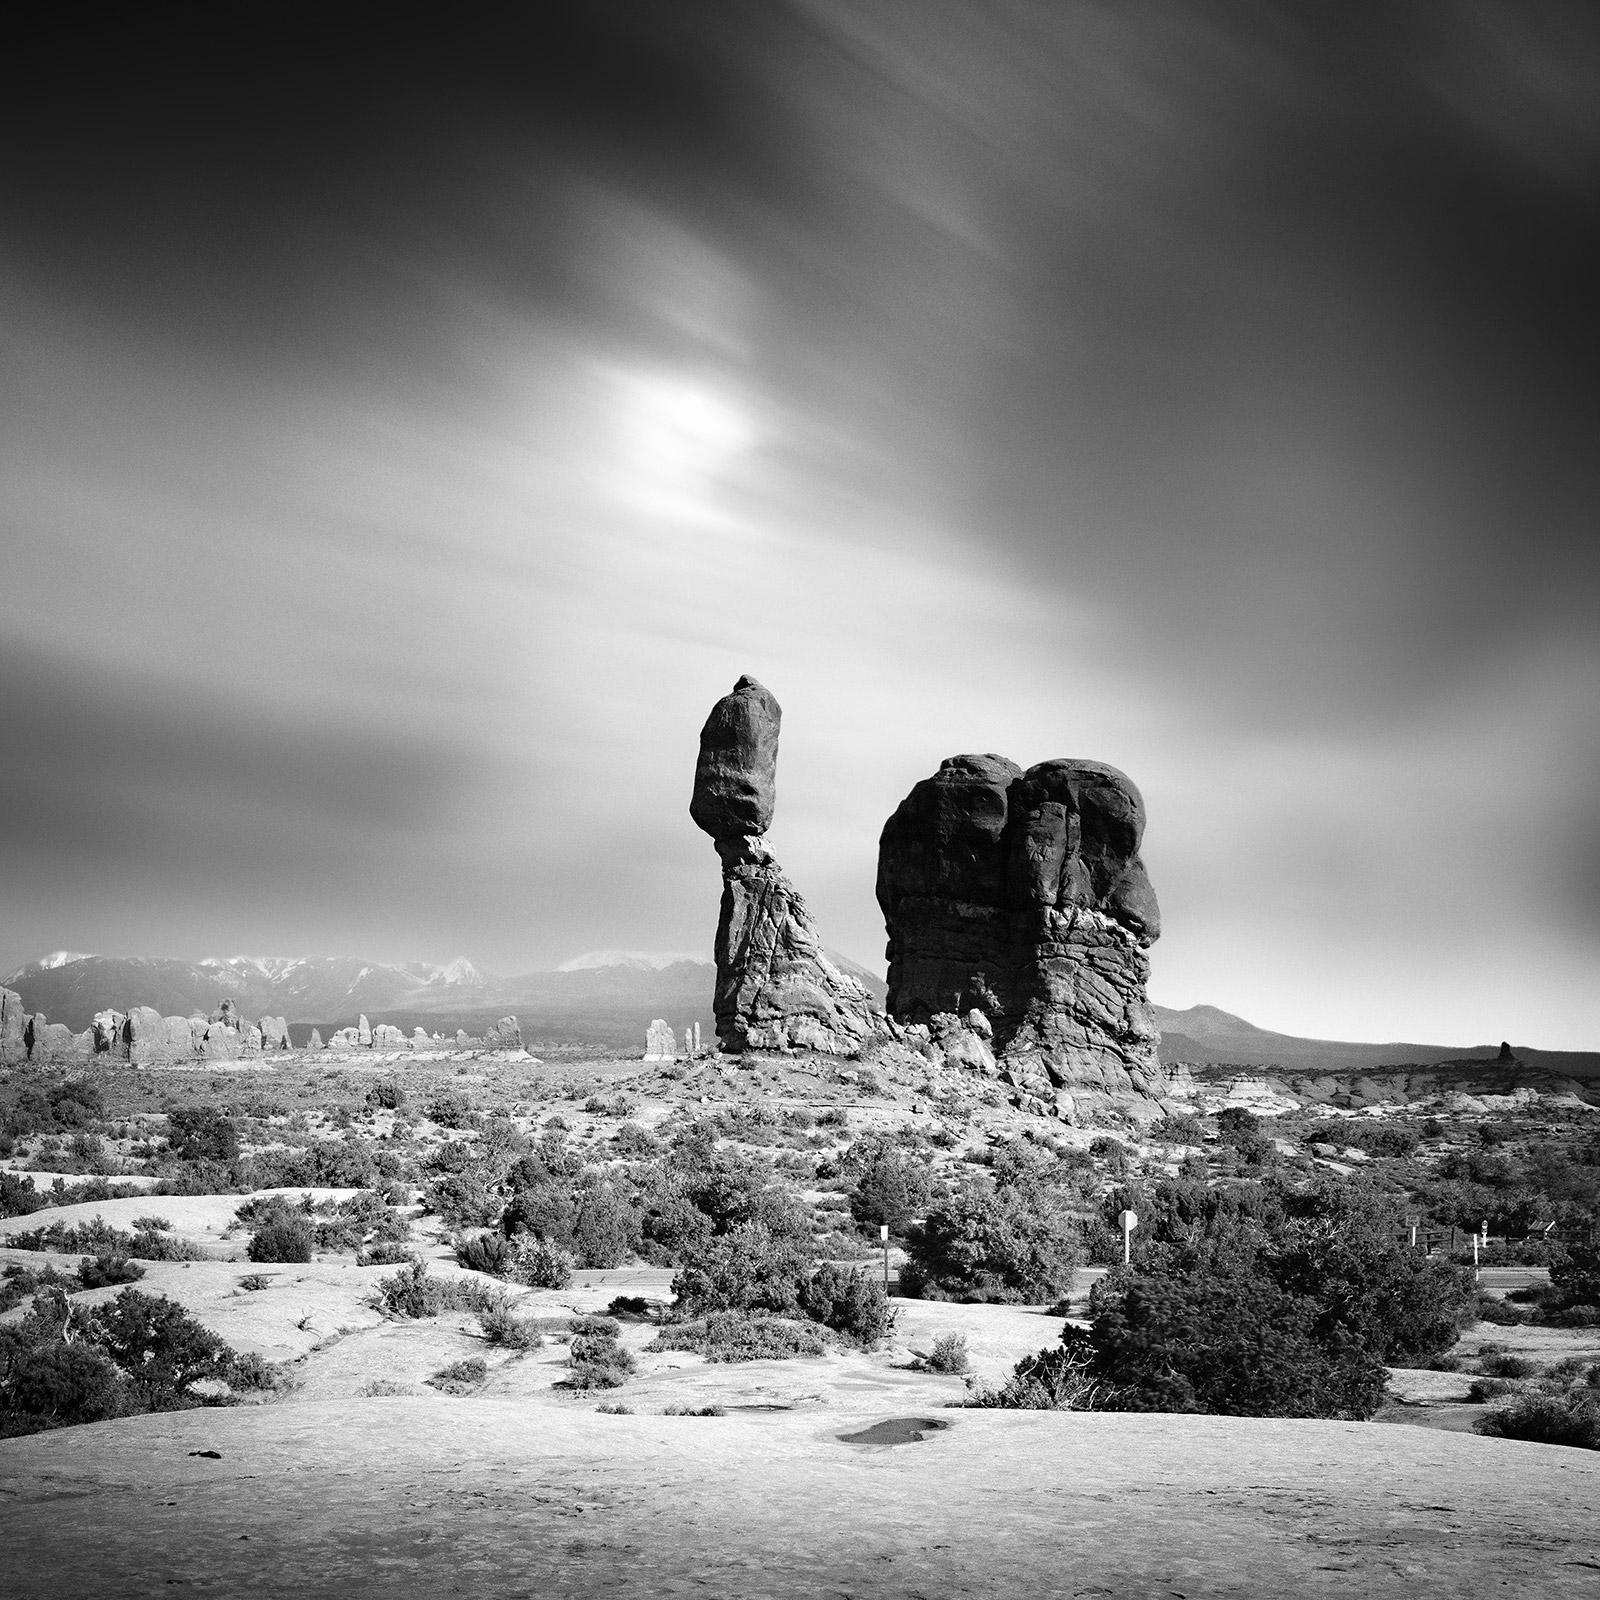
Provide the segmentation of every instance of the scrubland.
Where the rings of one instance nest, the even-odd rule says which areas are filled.
[[[1071,1453],[1089,1440],[1106,1475],[1119,1449],[1167,1472],[1187,1440],[1227,1454],[1217,1430],[1245,1429],[1239,1448],[1289,1474],[1294,1438],[1347,1464],[1351,1448],[1436,1474],[1472,1471],[1501,1451],[1583,1466],[1564,1488],[1592,1506],[1600,1459],[1600,1318],[1592,1243],[1600,1170],[1599,1118],[1300,1115],[1261,1123],[1241,1112],[1081,1130],[1020,1112],[982,1085],[957,1106],[818,1058],[670,1063],[476,1057],[310,1060],[224,1071],[110,1068],[65,1078],[18,1072],[0,1087],[0,1355],[6,1461],[17,1484],[71,1459],[93,1493],[128,1439],[247,1456],[304,1449],[332,1475],[374,1472],[392,1446],[431,1437],[448,1470],[477,1472],[469,1440],[515,1455],[528,1431],[611,1475],[620,1445],[722,1483],[738,1464],[759,1479],[773,1450],[806,1482],[860,1456],[939,1459],[978,1488],[1001,1470],[1009,1427],[1038,1459],[1021,1466],[1069,1496],[1093,1493]],[[900,1415],[954,1423],[903,1447],[840,1444],[849,1428]],[[1485,1276],[1474,1278],[1466,1230],[1488,1218]],[[629,1468],[634,1521],[665,1503]],[[1141,1219],[1126,1268],[1117,1216],[1131,1207]],[[601,1582],[594,1562],[569,1564],[572,1593]],[[189,1474],[213,1458],[171,1458]]]

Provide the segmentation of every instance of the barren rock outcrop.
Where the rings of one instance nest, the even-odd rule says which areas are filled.
[[[720,1045],[727,1051],[811,1049],[855,1057],[884,1023],[864,988],[827,959],[803,902],[762,839],[775,809],[775,773],[782,708],[758,681],[746,675],[714,706],[702,730],[690,815],[712,837],[723,869],[723,893],[715,949],[717,972],[714,1008]]]
[[[881,838],[877,894],[888,927],[889,1013],[902,1023],[928,1025],[935,1036],[974,1012],[991,1026],[997,1069],[1016,1086],[1068,1112],[1106,1102],[1140,1102],[1149,1109],[1167,1093],[1158,1055],[1159,1035],[1147,1007],[1148,947],[1159,935],[1159,907],[1138,852],[1144,826],[1143,803],[1134,784],[1116,769],[1098,762],[1055,760],[1024,770],[993,754],[953,756],[914,788],[886,824]],[[973,1055],[982,1031],[968,1027],[957,1046]]]
[[[8,989],[0,989],[0,1065],[16,1065],[27,1058],[26,1032],[27,1020],[20,994]]]

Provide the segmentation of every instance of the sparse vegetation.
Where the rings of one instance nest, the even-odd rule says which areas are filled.
[[[648,1348],[655,1350],[681,1350],[699,1353],[712,1363],[728,1363],[818,1355],[825,1353],[827,1343],[815,1325],[761,1312],[722,1309],[693,1320],[663,1327]]]

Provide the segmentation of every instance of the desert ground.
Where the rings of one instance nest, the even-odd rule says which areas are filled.
[[[1600,1583],[1600,1455],[1472,1435],[1471,1371],[1391,1371],[1389,1402],[1372,1423],[969,1409],[962,1402],[1060,1335],[1060,1309],[895,1299],[896,1325],[887,1345],[788,1360],[712,1364],[693,1352],[649,1350],[656,1324],[624,1315],[621,1340],[638,1365],[625,1387],[602,1395],[569,1390],[565,1322],[627,1296],[669,1302],[672,1268],[640,1265],[577,1272],[564,1289],[513,1288],[517,1310],[551,1331],[536,1349],[496,1347],[466,1311],[409,1321],[384,1311],[376,1287],[397,1269],[321,1250],[310,1263],[251,1263],[237,1194],[145,1194],[72,1204],[69,1186],[48,1210],[0,1220],[0,1264],[74,1266],[76,1258],[8,1247],[5,1240],[42,1223],[161,1217],[198,1259],[148,1261],[139,1289],[172,1298],[236,1349],[275,1364],[280,1387],[245,1404],[125,1418],[0,1442],[0,1592],[20,1599],[194,1592],[321,1596],[549,1595],[916,1596],[1027,1594],[1079,1596],[1591,1595]],[[935,1107],[913,1089],[862,1099],[853,1080],[774,1064],[744,1075],[714,1063],[661,1071],[626,1062],[388,1061],[128,1075],[113,1082],[128,1152],[150,1136],[150,1103],[256,1097],[256,1136],[386,1138],[397,1131],[391,1112],[347,1113],[372,1082],[399,1079],[415,1107],[444,1085],[508,1110],[531,1134],[555,1118],[576,1144],[602,1151],[624,1121],[645,1129],[752,1104],[848,1108],[848,1135],[909,1120],[950,1129],[954,1147],[1015,1133],[1028,1119],[980,1090],[962,1107]],[[1543,1361],[1600,1357],[1600,1331],[1477,1324],[1456,1348],[1466,1363],[1486,1347]],[[438,1279],[482,1277],[456,1265],[450,1225],[413,1205],[411,1247]],[[966,1336],[971,1379],[923,1370],[919,1358],[947,1333]],[[427,1149],[456,1136],[412,1115],[406,1135]],[[477,1357],[482,1379],[440,1388],[442,1372]],[[355,1190],[292,1187],[283,1195],[338,1201]],[[1082,1268],[1071,1299],[1077,1315],[1100,1268]],[[116,1285],[74,1295],[86,1307],[115,1297]],[[1050,1136],[1084,1144],[1087,1134],[1052,1123]]]
[[[1588,1452],[1375,1425],[1189,1417],[939,1411],[875,1385],[783,1411],[730,1412],[722,1417],[596,1415],[591,1408],[530,1408],[516,1395],[327,1398],[262,1409],[156,1415],[10,1442],[0,1455],[6,1534],[0,1565],[5,1593],[31,1599],[199,1593],[316,1596],[560,1595],[875,1596],[1021,1595],[1114,1596],[1592,1596],[1600,1572],[1600,1460]],[[846,1443],[841,1437],[898,1414],[949,1423],[905,1444]]]

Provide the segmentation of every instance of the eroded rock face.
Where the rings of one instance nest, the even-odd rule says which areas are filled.
[[[17,1065],[27,1058],[26,1030],[27,1014],[24,1010],[21,996],[17,992],[0,988],[0,1065]]]
[[[714,707],[702,731],[690,815],[713,838],[722,867],[723,891],[715,949],[717,979],[714,1007],[719,1042],[727,1051],[811,1049],[854,1057],[884,1024],[865,989],[827,959],[802,899],[766,847],[762,837],[774,814],[776,758],[782,711],[769,691],[747,675]]]
[[[1128,777],[1101,762],[1055,760],[1024,770],[999,755],[962,755],[946,760],[935,775],[917,784],[886,824],[881,837],[877,894],[888,927],[889,1011],[899,1022],[949,1031],[949,1024],[976,1011],[991,1026],[996,1067],[1015,1086],[1068,1111],[1104,1100],[1155,1102],[1166,1095],[1156,1031],[1146,1002],[1147,948],[1160,935],[1158,904],[1138,852],[1144,827],[1143,800]],[[983,1052],[966,1046],[980,1067]]]

